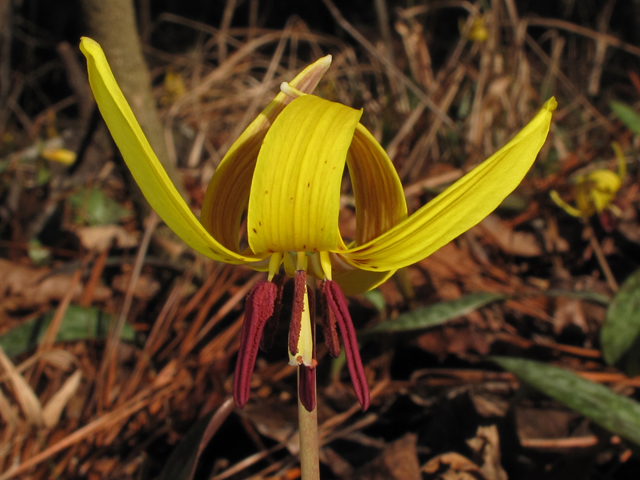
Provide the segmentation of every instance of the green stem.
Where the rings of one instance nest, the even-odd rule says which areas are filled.
[[[319,465],[319,446],[318,435],[317,412],[317,407],[311,412],[307,411],[298,398],[298,408],[299,428],[300,448],[301,480],[320,480]],[[300,370],[298,367],[298,385],[300,380]]]

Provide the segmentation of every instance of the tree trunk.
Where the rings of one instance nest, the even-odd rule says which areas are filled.
[[[149,72],[143,57],[141,44],[136,25],[133,0],[81,0],[89,35],[102,46],[114,74],[137,119],[157,156],[180,193],[184,196],[184,191],[175,166],[170,160],[164,139],[163,130],[151,89]],[[146,201],[135,201],[144,213],[148,213],[150,209]]]

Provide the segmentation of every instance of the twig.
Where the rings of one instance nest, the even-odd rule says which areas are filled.
[[[624,42],[614,36],[594,31],[588,28],[576,25],[570,22],[558,19],[548,18],[536,18],[530,17],[522,20],[532,26],[541,26],[561,29],[584,36],[591,38],[594,40],[605,43],[609,46],[616,47],[640,58],[640,47]]]
[[[158,216],[153,210],[148,219],[143,238],[139,249],[136,258],[120,314],[116,323],[107,342],[106,351],[101,366],[99,377],[100,381],[98,384],[98,402],[99,408],[110,404],[109,394],[115,378],[116,363],[116,355],[120,342],[121,333],[131,308],[135,286],[137,284],[152,235],[159,221]]]
[[[588,219],[585,219],[584,224],[585,228],[585,232],[589,239],[590,244],[594,252],[607,281],[609,288],[614,292],[618,292],[618,285],[615,279],[600,245],[590,224]]]
[[[356,29],[347,21],[335,5],[331,0],[323,0],[323,2],[339,25],[360,43],[373,57],[377,59],[397,78],[435,113],[441,121],[451,128],[455,128],[455,123],[435,104],[431,98],[400,71],[393,62],[384,56],[380,56],[376,48]]]
[[[123,405],[117,409],[102,416],[85,426],[75,431],[61,440],[55,443],[45,450],[37,454],[25,461],[16,468],[10,471],[0,475],[0,480],[7,480],[19,476],[65,449],[101,431],[107,427],[126,419],[136,412],[144,408],[156,397],[161,397],[174,388],[172,384],[158,391],[154,397],[149,398],[145,398],[148,392],[141,393],[138,397]]]

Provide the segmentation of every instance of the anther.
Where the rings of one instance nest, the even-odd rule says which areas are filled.
[[[279,322],[282,305],[282,299],[285,277],[281,275],[274,275],[272,283],[276,286],[277,290],[273,313],[269,319],[266,322],[262,336],[260,347],[263,351],[268,351],[273,345]]]
[[[325,291],[326,282],[322,282],[320,285],[321,302],[323,315],[323,329],[325,344],[327,347],[330,355],[335,358],[339,357],[341,350],[338,335],[336,319],[335,315],[331,309],[327,306],[327,295]]]
[[[324,282],[322,293],[328,309],[332,311],[335,317],[345,349],[345,354],[354,390],[363,410],[367,410],[370,402],[370,398],[367,381],[358,348],[357,340],[354,327],[348,309],[345,297],[337,283],[333,281],[328,280]]]
[[[254,368],[258,350],[261,342],[261,337],[266,323],[272,317],[278,293],[278,287],[273,283],[263,280],[255,284],[248,296],[246,301],[244,321],[241,335],[240,346],[234,377],[234,399],[237,406],[241,409],[249,399],[251,376]]]

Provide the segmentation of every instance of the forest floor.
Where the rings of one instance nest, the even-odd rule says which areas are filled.
[[[617,31],[623,2],[604,2],[601,9],[545,17],[518,10],[515,1],[490,1],[491,9],[467,2],[447,2],[375,12],[382,26],[353,23],[327,0],[332,27],[321,31],[310,26],[302,11],[277,29],[235,19],[217,28],[167,12],[146,25],[145,50],[171,156],[175,159],[189,205],[198,215],[210,177],[233,141],[279,90],[279,86],[322,55],[333,54],[333,63],[315,93],[365,111],[361,121],[387,150],[403,182],[410,214],[505,144],[553,94],[559,100],[548,139],[525,181],[493,214],[454,241],[367,294],[348,298],[373,399],[368,412],[360,411],[343,359],[330,359],[321,340],[318,345],[318,408],[323,478],[467,480],[640,478],[636,425],[640,426],[637,326],[640,250],[638,159],[640,125],[633,106],[640,98],[640,50]],[[240,411],[229,401],[247,293],[265,275],[248,268],[216,263],[193,252],[154,215],[142,219],[124,165],[88,95],[85,65],[75,44],[57,43],[57,55],[30,70],[0,64],[9,85],[0,111],[0,480],[12,478],[192,478],[298,478],[296,370],[286,362],[286,322],[281,322],[274,348],[258,357],[248,404]],[[354,239],[356,218],[349,178],[345,176],[339,229],[346,240]],[[602,208],[575,218],[551,200],[552,191],[569,204],[604,194]],[[15,20],[13,42],[29,44],[19,33],[46,44],[50,37]],[[613,171],[622,184],[610,194],[599,193],[597,170]],[[179,52],[162,50],[150,38],[179,36],[188,47]],[[204,435],[209,445],[198,453]]]

